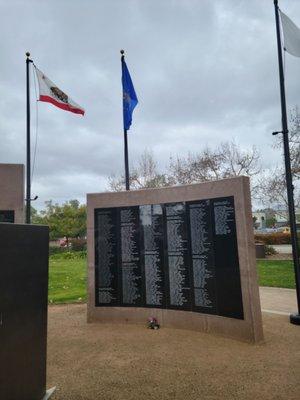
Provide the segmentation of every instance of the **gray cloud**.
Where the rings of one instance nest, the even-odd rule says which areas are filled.
[[[33,1],[0,1],[1,9],[0,33],[2,40],[0,70],[0,162],[25,162],[25,51],[30,50],[34,61],[44,73],[77,102],[86,108],[86,116],[82,117],[64,112],[48,104],[39,104],[39,130],[36,166],[32,191],[40,197],[38,207],[50,198],[60,202],[74,197],[84,201],[85,193],[106,190],[107,175],[123,171],[123,148],[120,63],[119,50],[124,47],[128,64],[140,103],[135,110],[133,125],[129,132],[130,160],[134,164],[145,147],[152,149],[162,168],[166,164],[171,153],[184,155],[189,151],[196,151],[208,145],[217,146],[221,141],[233,139],[245,149],[254,144],[262,151],[265,167],[281,162],[281,151],[271,147],[274,140],[270,133],[280,127],[280,107],[274,12],[272,2],[255,0],[250,2],[245,0],[186,0],[143,0]],[[286,55],[286,76],[288,103],[290,108],[300,103],[299,59]],[[299,5],[290,0],[282,4],[287,14],[300,26]],[[35,122],[34,85],[32,81],[32,140],[34,144]]]

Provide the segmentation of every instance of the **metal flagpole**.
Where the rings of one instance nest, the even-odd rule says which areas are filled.
[[[129,172],[128,155],[128,144],[127,131],[128,130],[124,129],[124,150],[125,168],[125,176],[126,190],[130,190],[129,176]]]
[[[128,144],[127,133],[127,129],[124,128],[124,151],[125,169],[125,178],[126,190],[130,190],[129,179],[129,173],[128,154]],[[124,56],[125,51],[124,50],[120,50],[121,56],[121,65],[122,67],[124,60],[125,62],[125,54]]]
[[[125,169],[125,176],[126,190],[130,190],[129,173],[128,151],[128,144],[127,131],[124,127],[124,151]],[[124,52],[125,54],[124,50],[120,50],[121,56],[121,67],[124,60],[125,59]]]
[[[29,224],[31,223],[31,158],[30,135],[30,87],[29,68],[29,64],[33,62],[30,58],[30,53],[26,51],[26,92],[27,114],[27,132],[26,136],[27,140],[26,149],[27,154],[26,161],[26,223]]]
[[[281,103],[282,125],[282,131],[272,133],[275,134],[282,133],[283,137],[285,168],[287,191],[288,204],[292,246],[293,254],[293,259],[295,275],[297,297],[298,313],[292,314],[290,316],[290,322],[297,325],[300,325],[300,275],[299,252],[297,237],[297,230],[295,212],[294,200],[291,165],[290,156],[287,115],[284,77],[283,64],[280,29],[279,14],[278,0],[274,0],[275,13],[278,51],[279,75],[280,85]]]

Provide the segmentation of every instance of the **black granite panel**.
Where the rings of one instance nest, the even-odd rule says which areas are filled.
[[[186,208],[184,203],[165,204],[165,226],[167,238],[167,251],[169,291],[168,296],[168,307],[173,308],[187,310],[191,310],[191,291],[190,276],[188,236],[186,212]]]
[[[117,208],[109,208],[95,210],[95,264],[96,268],[95,273],[96,291],[95,296],[97,306],[116,306],[120,304],[120,300],[118,282],[118,268],[117,217]]]
[[[140,209],[141,239],[142,258],[143,262],[145,282],[145,306],[156,307],[163,307],[165,303],[164,272],[164,249],[163,210],[161,205],[142,205]]]
[[[211,215],[211,207],[210,200],[203,200],[201,201],[191,202],[187,203],[190,229],[191,266],[193,274],[193,310],[201,312],[215,314],[217,310],[216,281],[214,253],[214,246],[212,230]]]
[[[46,390],[47,320],[48,294],[48,261],[49,229],[45,226],[0,223],[0,311],[1,315],[0,332],[0,400],[40,400],[44,397]]]
[[[96,277],[96,306],[112,305],[165,308],[193,311],[242,319],[243,311],[236,232],[234,197],[221,198],[200,200],[195,201],[103,209],[95,209]]]
[[[131,306],[144,306],[144,292],[143,288],[144,284],[142,277],[141,259],[140,250],[140,226],[139,209],[138,205],[133,207],[124,207],[119,210],[120,230],[120,262],[122,286],[122,305]]]
[[[12,210],[0,210],[0,222],[10,223],[14,223],[15,219],[15,212]]]
[[[212,212],[214,243],[214,253],[216,269],[216,281],[217,287],[218,309],[217,314],[228,317],[243,319],[243,309],[241,288],[238,253],[234,204],[234,197],[212,199]]]

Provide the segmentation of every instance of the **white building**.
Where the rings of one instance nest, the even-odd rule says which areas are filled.
[[[280,227],[289,225],[288,220],[289,222],[288,211],[284,210],[279,210],[275,212],[274,216],[276,220],[276,227]],[[295,211],[296,215],[296,220],[297,224],[300,224],[300,209],[296,209]]]
[[[264,212],[253,212],[252,215],[253,218],[255,219],[254,224],[255,229],[265,229],[266,227],[266,213]]]

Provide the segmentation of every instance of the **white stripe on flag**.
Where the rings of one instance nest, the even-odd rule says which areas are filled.
[[[300,30],[293,22],[289,17],[287,17],[280,9],[281,20],[283,33],[284,35],[284,47],[286,51],[295,56],[300,57]]]
[[[83,108],[76,103],[65,93],[60,89],[47,77],[36,67],[35,68],[38,80],[39,88],[39,100],[43,102],[47,102],[53,104],[53,105],[66,111],[69,111],[73,113],[84,115],[85,111]]]

